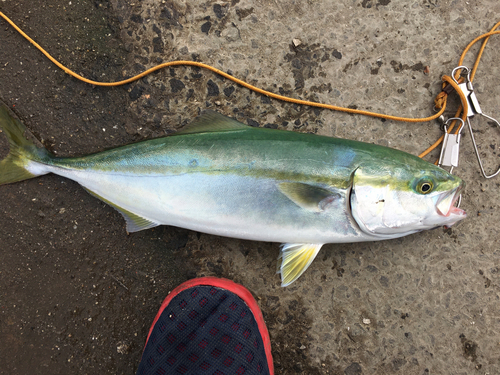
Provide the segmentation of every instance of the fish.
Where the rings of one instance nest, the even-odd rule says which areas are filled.
[[[465,211],[457,207],[457,202],[465,183],[458,177],[409,153],[374,144],[311,134],[248,126],[216,112],[208,111],[195,118],[191,124],[171,135],[130,144],[84,156],[70,157],[56,157],[45,148],[36,144],[26,135],[30,133],[21,122],[12,116],[5,105],[0,110],[0,127],[9,140],[10,152],[0,163],[0,185],[13,183],[50,173],[76,181],[93,196],[112,206],[123,215],[129,233],[165,224],[214,235],[250,240],[282,243],[277,266],[282,286],[288,286],[300,277],[311,264],[324,244],[383,240],[396,238],[443,226],[450,227],[466,217]]]

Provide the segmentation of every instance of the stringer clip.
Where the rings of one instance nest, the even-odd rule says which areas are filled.
[[[452,77],[459,87],[467,99],[468,104],[467,117],[467,123],[471,137],[475,153],[483,176],[488,179],[494,177],[500,173],[500,166],[495,173],[489,175],[485,172],[474,136],[470,120],[470,118],[476,115],[480,115],[495,123],[500,129],[500,122],[494,118],[483,113],[481,109],[472,85],[470,77],[471,70],[465,66],[457,66],[452,72]],[[460,76],[464,77],[464,82],[460,83],[455,79],[455,72],[461,69]],[[445,145],[443,145],[444,150]],[[462,128],[460,128],[460,132]]]
[[[445,167],[451,167],[449,172],[452,173],[454,167],[458,167],[459,155],[459,150],[461,135],[464,125],[464,121],[460,118],[449,118],[444,125],[444,133],[445,131],[443,142],[439,159],[438,164],[439,167],[447,166]],[[456,133],[448,133],[448,126],[449,122],[455,120],[461,123],[460,127]]]

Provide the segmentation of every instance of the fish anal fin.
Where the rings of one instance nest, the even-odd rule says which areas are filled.
[[[87,188],[84,189],[95,197],[108,204],[121,213],[124,218],[126,222],[126,229],[128,233],[131,233],[155,227],[160,225],[160,224],[144,218],[121,207],[113,203]]]
[[[305,209],[316,212],[322,212],[335,202],[338,201],[341,195],[323,188],[317,187],[309,184],[294,182],[284,182],[277,185],[280,191],[297,205]]]
[[[296,244],[288,243],[282,245],[280,256],[282,261],[278,271],[281,275],[282,287],[288,286],[300,277],[310,265],[317,255],[323,244]]]
[[[173,135],[195,134],[197,133],[218,132],[224,131],[245,130],[252,128],[238,121],[214,111],[208,110],[194,119],[192,122]]]

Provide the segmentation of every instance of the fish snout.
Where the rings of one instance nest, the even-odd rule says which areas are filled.
[[[455,222],[464,219],[466,216],[466,212],[458,207],[461,199],[461,191],[463,185],[461,184],[456,188],[447,192],[443,193],[439,198],[436,204],[436,209],[439,215],[446,217],[454,218],[453,223],[448,226],[450,226]]]

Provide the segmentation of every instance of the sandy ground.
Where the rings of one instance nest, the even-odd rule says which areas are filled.
[[[481,178],[468,133],[464,132],[460,163],[456,173],[467,182],[462,205],[469,217],[450,230],[439,229],[393,241],[325,246],[308,271],[293,286],[281,289],[275,267],[279,245],[216,237],[171,227],[160,227],[127,236],[122,216],[71,181],[51,175],[0,188],[0,374],[134,374],[149,327],[164,296],[183,280],[202,275],[225,276],[248,287],[259,302],[270,331],[277,374],[500,374],[500,320],[499,177],[489,180]],[[173,0],[47,1],[1,0],[0,9],[67,66],[91,79],[118,80],[165,61],[184,59],[202,61],[266,89],[295,97],[413,117],[432,115],[433,98],[440,90],[441,75],[450,73],[467,43],[500,21],[500,3],[496,0],[420,0],[416,1],[390,0],[271,0],[193,1]],[[438,122],[412,124],[391,122],[272,101],[206,71],[182,67],[161,71],[121,88],[99,88],[74,80],[52,64],[4,22],[0,20],[0,97],[46,147],[58,155],[81,155],[167,134],[186,124],[203,108],[215,109],[246,123],[372,142],[419,154],[442,134]],[[499,118],[500,40],[492,38],[474,82],[484,112]],[[490,123],[473,119],[487,168],[492,171],[500,162],[500,131]],[[1,136],[0,149],[4,157],[9,147]],[[451,98],[448,115],[455,111],[457,101]],[[434,161],[438,154],[436,150],[427,160]],[[302,42],[295,48],[292,39]]]

